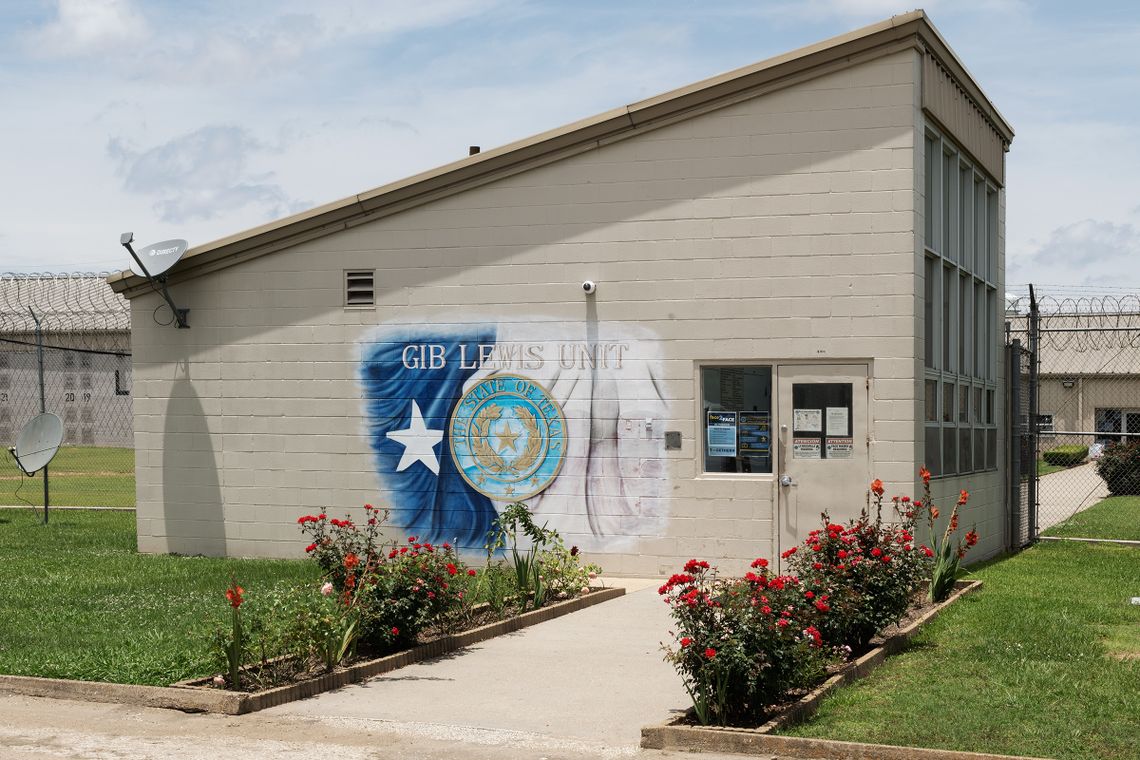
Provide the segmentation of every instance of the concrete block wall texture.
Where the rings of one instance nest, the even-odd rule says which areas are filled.
[[[480,342],[454,336],[479,330],[541,356],[539,363],[501,358],[451,381],[443,395],[467,392],[499,368],[538,381],[567,417],[563,468],[534,505],[542,518],[597,556],[609,573],[657,575],[696,555],[735,570],[754,557],[777,555],[775,476],[703,473],[699,369],[703,365],[857,362],[868,366],[870,378],[870,470],[900,490],[913,490],[921,446],[915,420],[921,413],[921,260],[915,230],[921,230],[919,54],[907,49],[685,120],[183,283],[177,297],[194,311],[191,330],[161,329],[150,322],[154,296],[133,299],[140,550],[299,557],[303,545],[295,518],[311,511],[360,514],[360,504],[394,505],[427,521],[393,530],[429,525],[443,539],[456,526],[472,541],[489,514],[511,499],[480,496],[441,444],[402,467],[404,447],[388,434],[415,429],[413,401],[421,408],[420,446],[433,430],[450,442],[447,415],[413,392],[405,346],[442,345],[453,367],[462,344],[470,357]],[[374,270],[377,302],[370,309],[344,307],[344,272]],[[622,365],[591,366],[580,357],[563,368],[559,351],[595,350],[599,343],[622,348]],[[1001,486],[974,486],[993,514],[1000,512]],[[665,451],[664,431],[680,431],[682,448]],[[390,373],[368,381],[368,367],[395,369]],[[583,295],[581,282],[597,281],[597,295]],[[376,351],[400,341],[399,350],[376,359]],[[408,507],[407,493],[433,493]],[[541,432],[549,448],[559,436]]]

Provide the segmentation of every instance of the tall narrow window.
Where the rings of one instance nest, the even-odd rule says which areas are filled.
[[[935,368],[935,345],[934,341],[935,329],[935,309],[936,295],[939,291],[935,282],[938,269],[937,264],[933,258],[927,257],[925,261],[924,276],[924,294],[925,298],[924,311],[925,322],[924,327],[924,340],[925,366],[929,368]]]
[[[997,349],[999,310],[997,287],[1000,189],[990,181],[982,169],[969,162],[950,137],[931,124],[925,130],[923,168],[925,255],[923,263],[924,375],[922,380],[925,459],[933,474],[944,477],[996,468],[996,418],[998,359]]]

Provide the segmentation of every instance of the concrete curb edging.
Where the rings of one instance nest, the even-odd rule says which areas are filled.
[[[839,672],[766,723],[755,729],[677,725],[679,719],[674,718],[660,724],[642,728],[641,747],[649,749],[665,749],[753,754],[775,754],[815,760],[862,760],[873,757],[888,759],[928,758],[934,760],[975,759],[1009,757],[916,748],[907,748],[795,737],[777,736],[771,733],[784,726],[804,720],[815,712],[824,698],[840,686],[865,676],[881,664],[888,656],[901,650],[923,625],[932,620],[945,608],[963,596],[982,587],[982,580],[957,581],[955,591],[945,600],[890,636],[880,645],[848,664]]]
[[[773,756],[818,760],[1041,760],[1040,758],[875,744],[761,734],[749,729],[718,728],[712,729],[687,726],[672,726],[667,734],[660,734],[660,743],[646,744],[647,732],[656,732],[662,727],[648,727],[643,729],[642,748],[695,752],[706,751],[710,752]]]
[[[187,712],[202,712],[239,715],[302,699],[359,682],[380,674],[418,662],[447,654],[490,638],[506,634],[625,595],[625,588],[618,587],[594,590],[589,594],[457,634],[448,635],[422,645],[384,657],[359,663],[312,679],[260,692],[248,693],[226,691],[206,686],[210,679],[198,679],[180,682],[167,687],[0,675],[0,692],[29,696],[116,703],[181,710]]]

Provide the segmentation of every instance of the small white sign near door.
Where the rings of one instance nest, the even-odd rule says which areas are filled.
[[[821,442],[819,438],[794,438],[792,444],[792,459],[821,459]]]
[[[849,431],[849,411],[847,407],[827,407],[826,411],[827,431],[827,436],[846,436]]]
[[[822,410],[818,409],[794,409],[793,414],[793,432],[822,432]]]
[[[827,459],[851,459],[853,452],[853,438],[847,437],[827,437],[825,446]]]

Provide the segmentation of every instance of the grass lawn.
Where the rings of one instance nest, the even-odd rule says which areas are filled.
[[[318,573],[314,563],[303,561],[221,559],[137,554],[134,513],[74,511],[54,511],[47,527],[29,510],[0,510],[0,563],[5,575],[0,590],[0,673],[116,682],[161,685],[211,672],[205,640],[213,621],[228,621],[230,612],[223,593],[232,571],[249,596],[273,586],[315,581]]]
[[[921,631],[908,648],[865,679],[832,695],[810,722],[784,731],[792,735],[853,741],[1056,758],[1140,758],[1140,606],[1129,605],[1129,597],[1140,595],[1140,550],[1129,547],[1069,542],[1048,542],[979,569],[974,575],[987,583],[981,591],[963,598]]]
[[[1048,463],[1041,459],[1037,460],[1037,474],[1039,477],[1066,469],[1065,467]]]
[[[1102,538],[1140,540],[1140,496],[1115,496],[1104,499],[1088,509],[1078,513],[1069,519],[1045,531],[1044,535],[1091,538]],[[1136,573],[1140,577],[1140,568]]]
[[[127,448],[80,446],[67,446],[61,448],[49,467],[50,504],[55,505],[80,506],[135,507],[134,449]],[[43,480],[39,472],[32,479],[22,475],[14,464],[0,471],[0,503],[17,505],[28,502],[37,506],[43,506]]]

